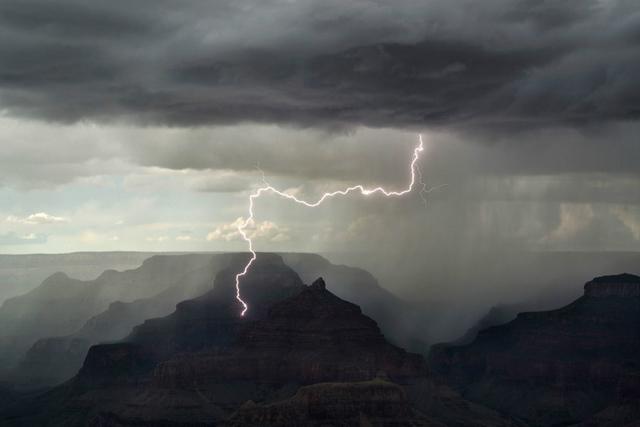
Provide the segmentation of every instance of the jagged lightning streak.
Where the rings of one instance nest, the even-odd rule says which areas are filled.
[[[267,183],[263,176],[264,186],[259,188],[249,196],[249,215],[247,219],[239,223],[237,228],[243,239],[247,242],[251,257],[242,271],[235,275],[236,298],[241,304],[243,308],[240,316],[244,316],[249,307],[241,297],[240,286],[240,281],[242,277],[246,275],[257,256],[253,246],[253,242],[246,232],[246,228],[254,222],[254,200],[258,198],[264,193],[271,192],[302,205],[313,208],[318,206],[323,203],[326,199],[338,196],[344,196],[355,191],[359,191],[362,195],[367,196],[379,193],[387,197],[397,197],[402,196],[412,191],[416,182],[416,176],[422,186],[421,192],[421,196],[426,203],[422,192],[429,192],[422,180],[420,171],[417,167],[417,163],[420,157],[420,153],[424,150],[422,135],[419,135],[419,144],[414,148],[413,157],[410,166],[411,177],[409,185],[405,189],[398,191],[388,191],[381,187],[377,187],[368,189],[361,185],[357,185],[341,190],[324,193],[319,199],[314,202],[310,202],[299,199],[295,196],[276,189]]]

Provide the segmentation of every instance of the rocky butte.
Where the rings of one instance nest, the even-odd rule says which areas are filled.
[[[359,307],[335,296],[326,289],[324,281],[320,278],[298,294],[274,305],[270,308],[265,318],[245,325],[239,330],[234,342],[229,348],[176,356],[159,364],[154,371],[154,380],[157,385],[167,387],[203,386],[214,382],[237,381],[284,385],[292,381],[302,384],[310,384],[327,381],[363,381],[375,378],[377,374],[383,372],[391,378],[398,381],[426,376],[426,363],[420,355],[408,353],[388,343],[373,320],[363,315]]]
[[[597,277],[585,284],[585,296],[590,297],[607,297],[611,296],[616,297],[640,297],[640,277],[627,273],[622,274]]]
[[[92,346],[78,375],[66,383],[0,412],[0,425],[129,426],[162,426],[203,425],[263,426],[294,425],[387,425],[392,419],[395,426],[442,425],[473,426],[510,426],[519,425],[490,410],[466,401],[450,389],[431,380],[424,358],[388,343],[374,320],[364,315],[358,306],[335,296],[320,278],[309,286],[304,285],[297,274],[276,255],[261,254],[243,281],[243,295],[252,307],[247,316],[239,317],[240,307],[235,298],[234,274],[245,259],[239,258],[217,274],[213,290],[204,295],[178,304],[176,311],[168,316],[144,321],[122,342]]]
[[[482,330],[472,343],[465,345],[438,345],[431,352],[429,360],[431,368],[466,397],[523,420],[533,426],[571,425],[581,423],[585,426],[623,426],[640,416],[640,295],[640,277],[629,274],[597,277],[586,284],[584,295],[572,303],[560,309],[549,311],[521,313],[512,322]]]

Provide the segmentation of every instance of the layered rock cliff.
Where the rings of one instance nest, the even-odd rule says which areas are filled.
[[[365,382],[349,383],[324,383],[303,387],[291,398],[269,404],[259,405],[252,402],[246,403],[223,424],[228,427],[260,426],[265,427],[288,426],[318,426],[353,427],[365,425],[382,427],[391,425],[399,427],[408,426],[418,427],[420,426],[445,427],[445,425],[429,419],[412,408],[405,392],[400,386],[379,379]]]
[[[364,314],[376,320],[385,336],[393,343],[414,352],[426,352],[432,340],[433,331],[431,329],[437,318],[442,315],[440,305],[427,303],[423,301],[419,303],[402,299],[382,286],[370,272],[360,268],[332,263],[320,255],[312,254],[287,253],[282,255],[284,262],[297,272],[305,283],[310,283],[318,277],[324,278],[330,291],[342,299],[356,303],[361,307]]]
[[[40,388],[57,384],[69,379],[78,372],[90,347],[95,344],[120,340],[127,336],[135,326],[150,318],[167,315],[173,311],[178,302],[204,294],[212,288],[215,274],[229,264],[231,257],[227,255],[188,255],[173,257],[177,259],[168,263],[174,270],[169,287],[147,298],[140,298],[130,302],[116,301],[111,303],[106,310],[88,319],[80,329],[69,335],[57,337],[41,338],[32,345],[20,360],[17,366],[7,377],[21,387]],[[164,263],[159,259],[145,264],[145,268],[150,270],[159,266],[164,272]],[[111,281],[117,283],[123,280],[118,277],[132,274],[112,272],[105,276],[112,276]],[[130,286],[138,286],[137,279],[134,275],[129,283]],[[142,277],[154,278],[153,272],[146,271]],[[85,286],[88,292],[97,292],[90,284]],[[156,286],[164,287],[162,283]]]
[[[640,297],[640,277],[632,274],[624,273],[623,274],[598,277],[586,283],[584,288],[585,290],[585,296],[592,297],[606,297],[610,296],[619,297]]]
[[[110,353],[125,354],[131,359],[127,363],[132,366],[152,366],[177,355],[226,348],[235,340],[241,327],[253,320],[263,318],[269,306],[274,302],[296,294],[303,290],[304,286],[297,274],[283,263],[278,255],[264,254],[253,264],[249,274],[243,278],[242,285],[243,297],[251,308],[244,317],[239,316],[243,308],[236,298],[235,275],[246,262],[248,255],[239,254],[231,258],[228,267],[220,271],[215,278],[213,289],[200,297],[179,303],[174,313],[162,318],[149,319],[134,328],[130,335],[119,344],[98,345],[91,348],[79,373],[79,379],[90,381],[116,380],[110,373],[110,366],[93,362],[97,360],[112,360]],[[120,357],[115,357],[120,363],[124,363]]]
[[[212,291],[201,297],[181,303],[174,314],[144,322],[124,342],[92,346],[78,375],[63,385],[0,412],[0,425],[153,426],[218,425],[251,426],[286,420],[303,425],[368,425],[438,425],[438,419],[452,420],[451,425],[466,427],[516,425],[491,411],[466,402],[452,391],[431,384],[423,357],[405,351],[387,342],[374,321],[363,314],[359,307],[339,298],[327,290],[322,279],[307,287],[279,256],[261,254],[241,283],[243,296],[250,306],[245,317],[240,316],[241,307],[235,297],[234,275],[247,259],[241,253],[229,267],[218,274]],[[256,402],[258,409],[251,409],[249,401]],[[298,389],[320,382],[325,384]],[[382,384],[375,378],[388,378]],[[429,418],[429,410],[438,414]]]
[[[0,355],[3,349],[10,349],[14,357],[25,351],[15,368],[6,363],[0,369],[7,368],[7,372],[0,376],[21,387],[40,388],[57,384],[69,379],[80,369],[90,346],[101,343],[118,341],[130,334],[131,329],[149,319],[167,315],[173,311],[177,303],[203,294],[212,287],[215,274],[235,259],[235,267],[240,268],[242,262],[246,262],[246,254],[217,254],[209,255],[174,255],[175,260],[167,263],[172,266],[174,273],[184,273],[180,280],[157,294],[128,302],[122,301],[111,302],[106,310],[90,318],[80,329],[69,335],[40,338],[27,351],[24,347],[31,340],[26,336],[0,338]],[[418,306],[402,300],[380,286],[371,274],[359,268],[333,264],[319,255],[286,253],[282,255],[283,261],[308,283],[320,276],[326,277],[330,291],[341,298],[354,302],[361,306],[365,314],[374,318],[387,338],[395,344],[420,352],[427,348],[427,343],[422,339],[429,336],[429,330],[425,329],[434,313],[433,307]],[[163,259],[169,260],[170,256],[156,257],[145,264],[144,271],[118,273],[111,270],[102,275],[101,288],[111,287],[118,288],[122,282],[134,287],[139,286],[139,280],[154,280],[155,276],[150,270],[157,268],[165,272]],[[47,302],[62,295],[66,301],[75,301],[71,285],[78,284],[77,292],[92,294],[97,290],[96,283],[74,281],[63,275],[56,275],[62,279],[63,290],[48,293]],[[68,315],[83,317],[96,309],[92,304],[66,304],[65,311],[75,312]],[[27,313],[20,322],[26,325],[31,321],[31,314]],[[38,291],[41,296],[52,289],[47,285]],[[143,288],[162,287],[162,281],[154,285],[143,284]],[[191,260],[203,261],[203,265],[195,265]],[[269,254],[260,254],[259,259],[267,259]],[[226,288],[233,292],[228,279]],[[42,333],[52,330],[43,328]],[[121,280],[128,276],[130,281]],[[55,326],[48,322],[46,327]]]
[[[467,397],[503,411],[536,425],[556,425],[574,423],[584,420],[607,407],[640,397],[640,298],[636,293],[639,278],[629,275],[598,277],[585,285],[585,295],[569,305],[558,310],[518,314],[516,319],[506,324],[482,330],[471,344],[460,346],[438,346],[430,353],[430,365],[435,372],[445,378]]]
[[[17,363],[22,355],[39,339],[65,336],[76,333],[88,320],[105,310],[115,301],[129,302],[154,296],[178,284],[185,275],[192,271],[206,267],[210,262],[212,255],[190,254],[176,256],[160,255],[149,258],[138,268],[122,272],[107,270],[94,280],[77,280],[63,273],[56,273],[44,280],[40,286],[23,295],[6,300],[0,307],[0,365],[7,368]],[[61,341],[43,347],[50,348]]]
[[[363,381],[372,379],[382,371],[396,382],[426,376],[426,366],[421,356],[407,353],[403,350],[388,344],[375,322],[362,314],[358,306],[340,299],[328,291],[323,280],[319,279],[298,294],[272,306],[265,318],[242,326],[234,342],[228,349],[181,355],[159,364],[154,373],[154,383],[164,387],[206,387],[206,383],[232,381],[245,381],[283,385],[287,383],[308,384],[326,381]]]

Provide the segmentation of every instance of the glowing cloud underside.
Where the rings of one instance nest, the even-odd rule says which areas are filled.
[[[370,188],[366,188],[362,185],[357,185],[340,190],[324,193],[319,199],[314,202],[310,202],[302,200],[291,194],[288,194],[265,183],[265,186],[259,188],[249,196],[249,215],[247,219],[238,224],[238,230],[244,240],[247,242],[251,256],[249,260],[242,271],[235,276],[236,298],[242,305],[243,309],[240,315],[244,316],[249,307],[241,297],[240,286],[240,281],[242,277],[246,275],[251,266],[256,259],[257,255],[253,247],[253,240],[246,234],[246,229],[254,220],[254,200],[260,197],[263,193],[270,192],[308,207],[313,208],[318,206],[328,199],[337,196],[345,196],[352,192],[359,191],[362,195],[367,196],[379,193],[386,197],[399,197],[408,194],[413,190],[417,175],[422,186],[421,191],[421,197],[426,191],[426,185],[422,182],[420,172],[416,165],[419,159],[420,153],[424,150],[422,136],[423,135],[419,135],[419,143],[414,150],[412,160],[410,166],[410,183],[405,189],[398,191],[388,191],[381,187]]]

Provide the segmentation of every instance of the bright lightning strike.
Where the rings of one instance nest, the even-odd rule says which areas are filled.
[[[420,155],[424,148],[422,135],[419,135],[419,143],[414,150],[412,160],[410,165],[411,179],[409,184],[404,190],[396,191],[388,191],[381,187],[377,187],[368,189],[361,185],[352,186],[342,190],[324,193],[319,199],[314,202],[310,202],[299,199],[292,194],[288,194],[273,187],[266,182],[263,177],[264,186],[259,188],[249,196],[249,214],[248,218],[240,223],[237,228],[243,239],[247,242],[251,256],[249,260],[242,271],[235,276],[236,298],[241,304],[243,308],[240,316],[244,316],[249,307],[241,297],[240,286],[240,281],[242,277],[246,275],[249,269],[258,256],[253,247],[253,242],[246,232],[246,228],[254,222],[254,200],[258,198],[264,193],[271,192],[302,205],[313,208],[318,206],[323,203],[326,199],[338,196],[344,196],[355,191],[359,191],[362,195],[367,196],[379,193],[387,197],[397,197],[402,196],[412,191],[416,182],[416,176],[422,186],[421,191],[421,196],[426,204],[424,193],[429,193],[422,179],[421,173],[417,165]]]

